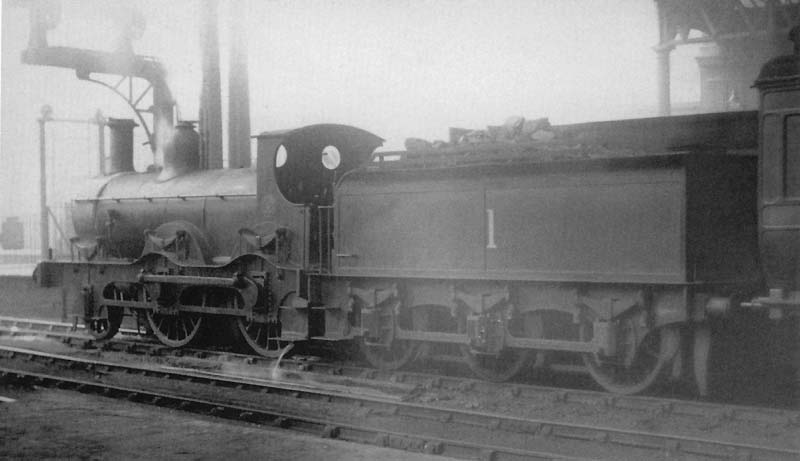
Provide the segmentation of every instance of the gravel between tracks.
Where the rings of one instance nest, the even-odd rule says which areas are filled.
[[[319,438],[182,412],[74,392],[55,390],[26,390],[0,385],[0,395],[18,400],[10,403],[0,403],[0,459],[167,459],[171,460],[198,459],[343,460],[379,460],[386,461],[415,460],[426,461],[449,459]]]

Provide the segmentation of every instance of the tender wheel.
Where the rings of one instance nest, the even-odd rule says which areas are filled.
[[[400,328],[408,329],[412,327],[411,309],[406,309],[395,315],[395,306],[383,310],[383,326],[386,330],[389,337],[386,344],[370,344],[362,337],[360,343],[360,348],[367,361],[374,367],[383,370],[395,370],[407,365],[419,356],[421,343],[414,341],[399,340],[394,337],[395,321]]]
[[[238,318],[237,321],[239,332],[251,349],[261,356],[273,358],[278,358],[291,343],[287,341],[280,341],[280,330],[278,324],[261,323],[253,321],[249,321],[243,318]]]
[[[545,329],[545,322],[540,311],[531,311],[523,314],[522,324],[523,330],[523,335],[528,338],[548,338]],[[535,371],[540,372],[548,366],[549,359],[549,355],[548,351],[538,350],[534,350],[530,351],[531,361],[530,365]],[[512,328],[517,327],[518,322],[514,322]],[[550,339],[558,339],[556,338],[549,338]]]
[[[468,344],[461,346],[463,356],[468,366],[475,375],[487,381],[500,382],[509,380],[530,364],[532,354],[530,350],[505,348],[498,354],[482,354],[473,352]]]
[[[201,328],[204,318],[197,314],[183,313],[179,313],[176,315],[170,315],[158,314],[148,311],[147,316],[148,323],[160,342],[170,347],[180,347],[185,346],[192,342],[197,336]]]
[[[406,365],[415,359],[418,354],[419,343],[409,341],[397,340],[392,340],[388,346],[366,344],[362,338],[360,346],[363,353],[368,362],[374,367],[383,370],[396,370]]]
[[[663,372],[674,357],[679,348],[680,334],[676,327],[663,327],[646,333],[640,332],[636,325],[636,320],[632,319],[621,324],[617,330],[618,348],[616,356],[612,358],[601,357],[593,353],[583,354],[583,361],[594,380],[605,389],[611,392],[621,394],[634,394],[642,392],[658,381]],[[583,340],[588,340],[590,326],[584,324],[581,335]],[[647,334],[640,342],[638,334]]]
[[[531,364],[532,350],[504,348],[496,354],[487,354],[474,351],[470,345],[461,345],[460,349],[463,357],[472,372],[481,379],[494,382],[501,382],[509,380]],[[515,327],[519,325],[524,326],[525,322],[520,322],[516,319],[510,322],[511,333],[518,337],[524,335],[525,327]],[[459,332],[466,332],[466,318],[459,318]]]
[[[98,340],[103,340],[112,338],[119,331],[123,316],[123,309],[118,307],[99,306],[97,315],[91,318],[87,319],[86,328],[91,336]]]

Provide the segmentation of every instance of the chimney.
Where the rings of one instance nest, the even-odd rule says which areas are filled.
[[[133,162],[133,130],[137,125],[132,119],[123,119],[109,118],[106,123],[109,129],[110,135],[110,163],[107,168],[108,175],[124,172],[130,172],[134,171]]]

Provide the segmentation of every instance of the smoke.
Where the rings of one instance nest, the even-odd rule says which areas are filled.
[[[160,166],[164,166],[164,150],[168,141],[174,136],[175,131],[174,127],[165,120],[159,120],[156,131],[159,135],[156,138],[156,150],[154,154],[154,163]]]

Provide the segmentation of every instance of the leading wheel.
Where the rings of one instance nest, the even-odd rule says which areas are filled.
[[[613,357],[604,357],[595,353],[583,354],[583,360],[589,373],[598,384],[610,392],[621,394],[634,394],[642,392],[654,384],[659,378],[678,350],[680,335],[677,328],[668,326],[645,332],[640,331],[635,318],[621,321],[617,331],[617,354]],[[583,325],[581,331],[582,340],[588,340],[588,332],[592,329],[587,325]],[[638,336],[644,334],[644,339]]]
[[[103,340],[112,338],[119,331],[123,316],[123,309],[119,307],[99,306],[98,311],[96,315],[86,320],[86,329],[92,337],[98,340]]]
[[[103,302],[100,303],[93,316],[86,318],[86,329],[91,336],[98,340],[103,340],[112,338],[118,332],[123,318],[124,312],[123,307],[107,306],[104,302],[108,300],[121,301],[126,301],[135,299],[135,291],[133,294],[129,284],[122,284],[112,283],[105,287],[102,294]]]
[[[155,334],[159,341],[168,346],[176,348],[188,345],[197,337],[203,322],[203,317],[198,314],[181,312],[172,315],[160,314],[148,310],[147,315],[148,323]]]

